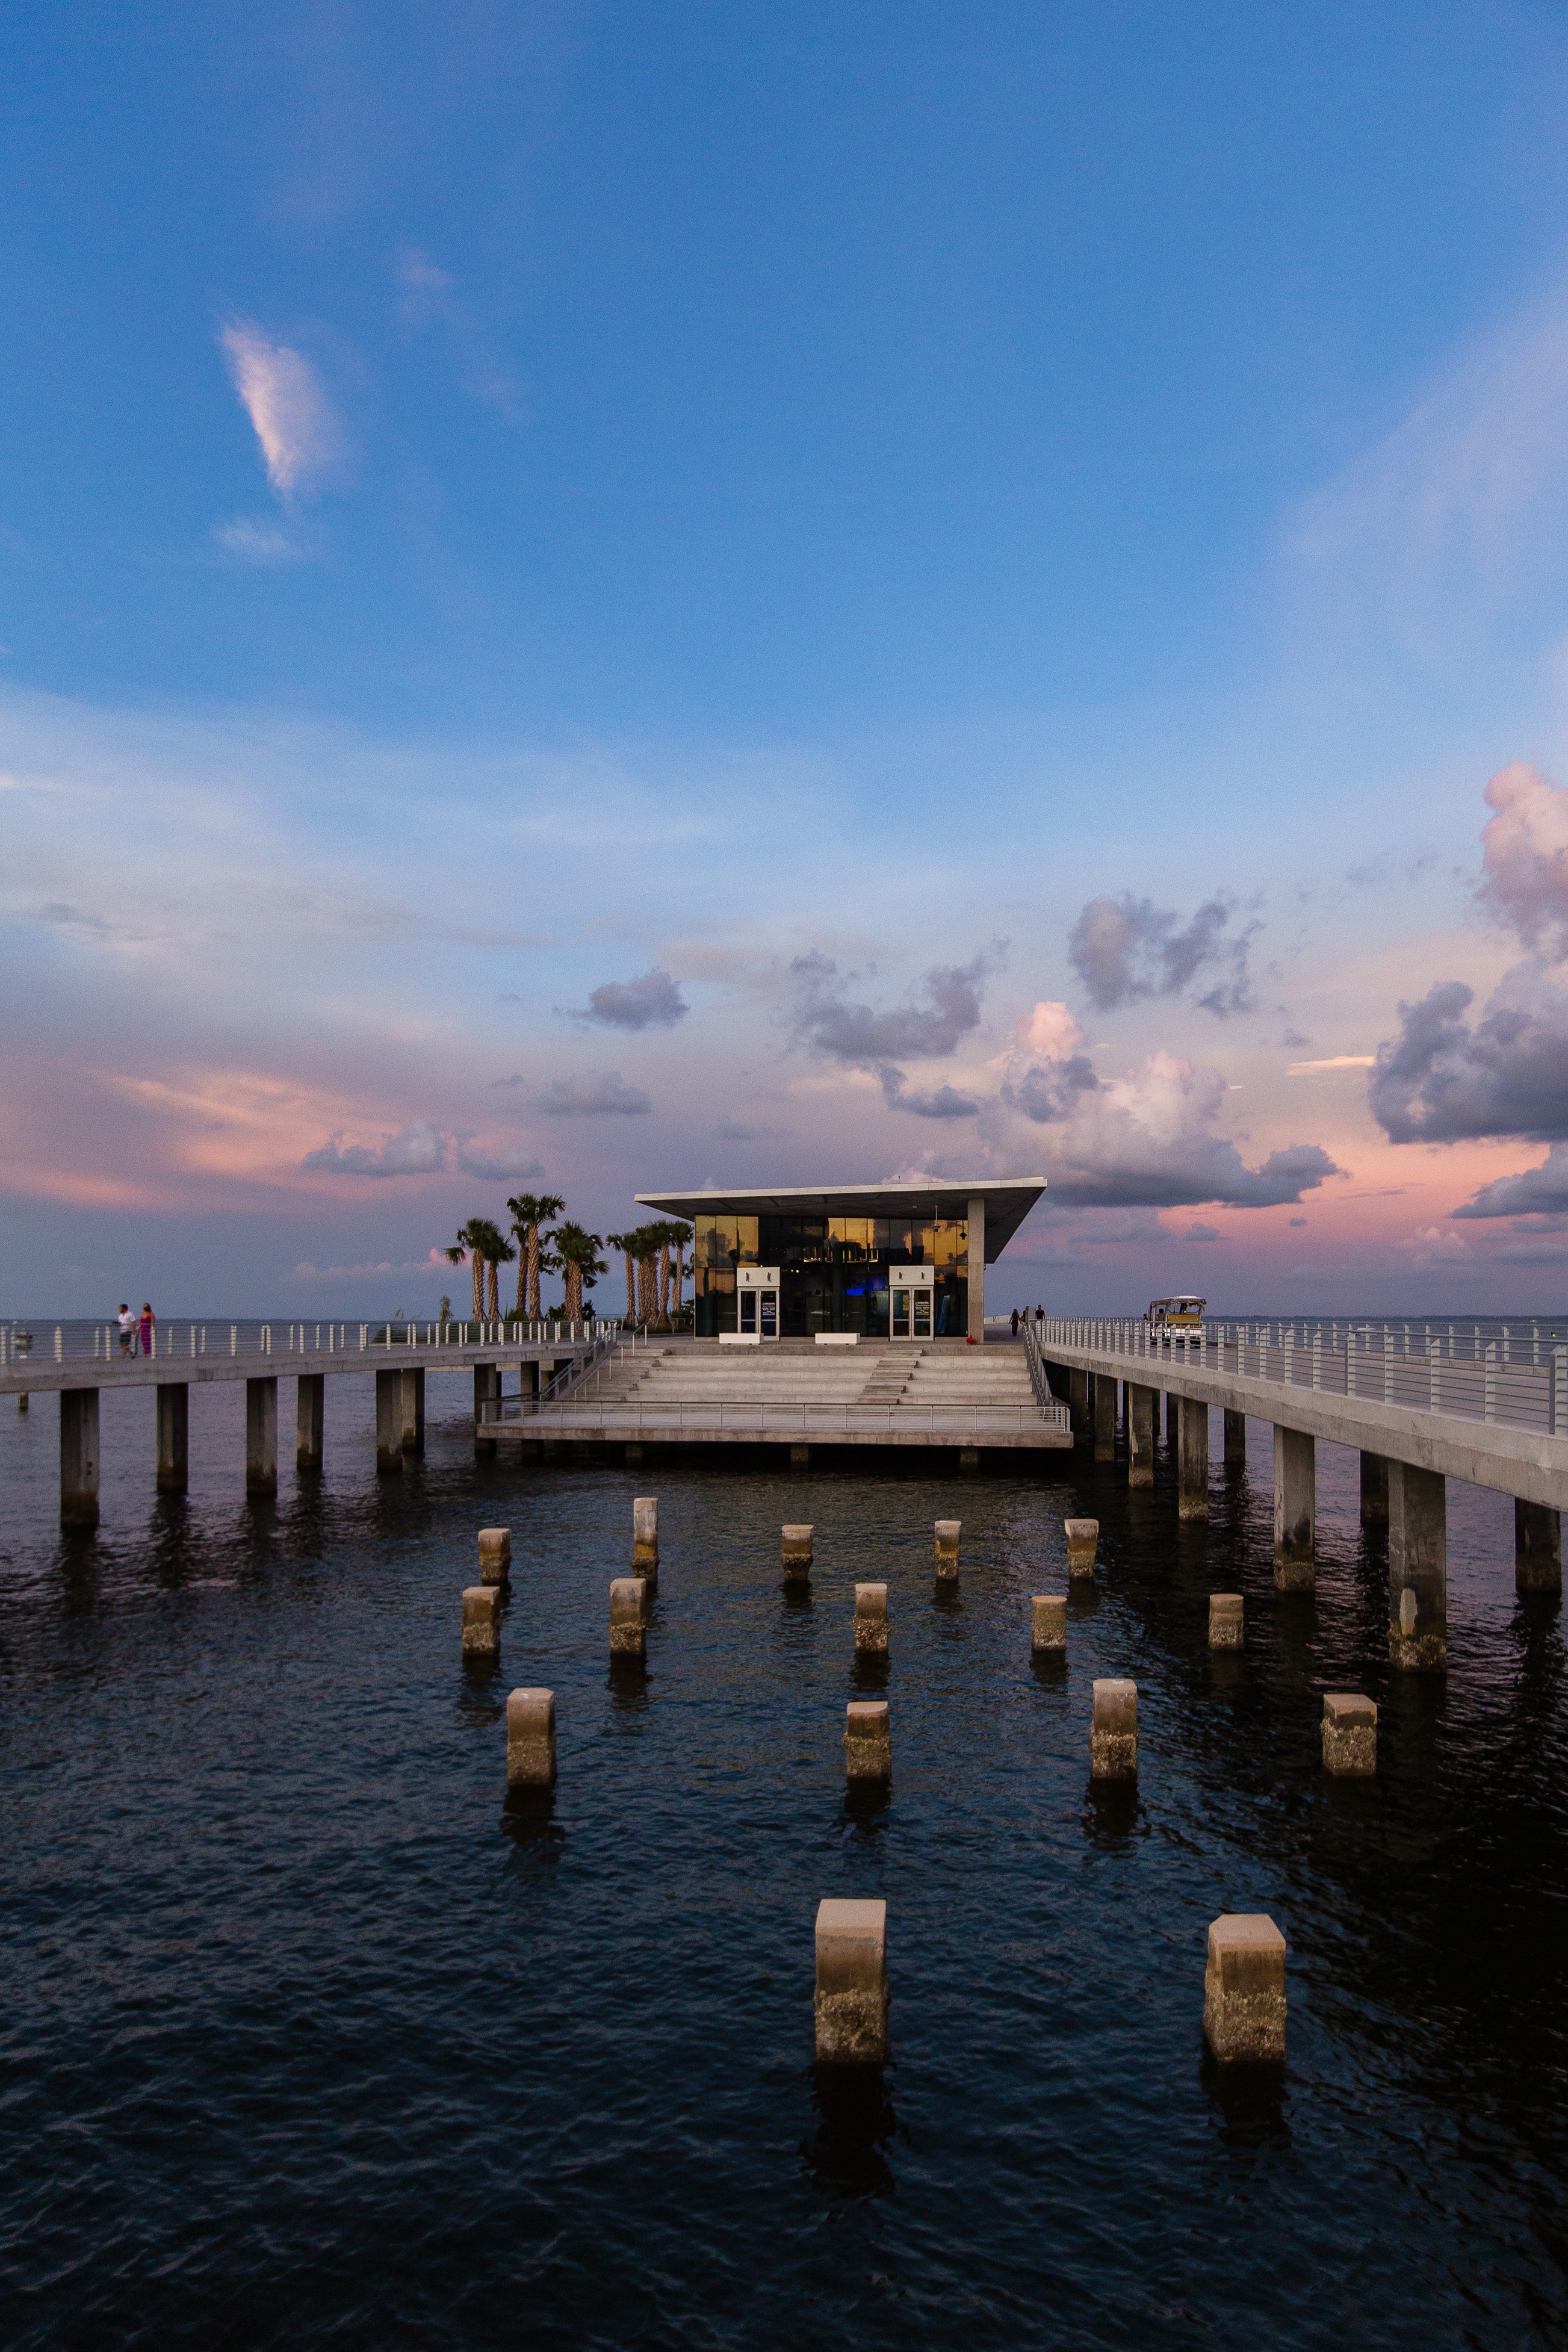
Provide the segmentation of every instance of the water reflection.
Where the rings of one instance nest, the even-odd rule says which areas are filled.
[[[460,1679],[455,1712],[455,1722],[466,1727],[487,1727],[504,1718],[507,1685],[499,1658],[464,1653],[460,1662]]]
[[[1128,1851],[1134,1834],[1145,1825],[1136,1780],[1091,1780],[1088,1785],[1082,1821],[1090,1843],[1105,1852],[1119,1853]]]
[[[891,2195],[896,2182],[885,2150],[896,2133],[896,2119],[883,2068],[819,2064],[813,2068],[813,2103],[819,2121],[815,2134],[801,2150],[810,2185],[832,2197],[856,2199]]]
[[[781,1603],[786,1613],[800,1616],[810,1614],[812,1607],[812,1590],[810,1581],[805,1580],[790,1580],[781,1583],[780,1590]]]
[[[1218,2063],[1204,2045],[1199,2068],[1200,2083],[1227,2146],[1237,2151],[1289,2147],[1291,2137],[1287,2114],[1288,2096],[1287,2061],[1244,2064]]]
[[[508,1790],[502,1808],[501,1828],[504,1834],[521,1853],[550,1863],[559,1859],[566,1839],[565,1827],[555,1821],[556,1789],[553,1785],[548,1788],[520,1788]]]
[[[852,1831],[869,1843],[887,1828],[893,1784],[890,1780],[878,1781],[860,1780],[845,1782],[840,1815],[840,1829]]]
[[[612,1721],[623,1724],[646,1713],[649,1701],[650,1679],[645,1658],[623,1653],[613,1653],[609,1657],[606,1686],[612,1697]]]
[[[886,1652],[878,1653],[855,1651],[852,1654],[851,1680],[855,1690],[862,1693],[879,1694],[884,1692],[888,1685],[890,1669],[890,1654]]]

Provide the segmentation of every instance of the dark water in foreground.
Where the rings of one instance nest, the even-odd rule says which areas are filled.
[[[0,2336],[14,2346],[884,2346],[1514,2345],[1568,2341],[1563,1647],[1557,1606],[1515,1600],[1508,1502],[1450,1489],[1452,1664],[1446,1685],[1388,1682],[1379,1560],[1355,1524],[1353,1457],[1320,1447],[1321,1579],[1316,1601],[1277,1598],[1270,1577],[1268,1430],[1255,1423],[1247,1481],[1216,1485],[1211,1528],[1179,1530],[1168,1486],[1130,1498],[1122,1471],[1009,1478],[473,1464],[459,1384],[432,1387],[431,1451],[420,1470],[376,1484],[370,1382],[331,1382],[323,1487],[249,1507],[239,1490],[241,1391],[193,1391],[191,1497],[153,1499],[150,1393],[104,1396],[105,1527],[65,1544],[54,1528],[54,1407],[0,1415],[0,1782],[7,1854],[0,1957]],[[826,2100],[811,2067],[812,1916],[833,1891],[888,1897],[895,2063],[866,2100]],[[1205,1926],[1221,1907],[1270,1910],[1290,1938],[1290,2068],[1281,2084],[1231,2084],[1205,2067],[1199,2036]],[[840,1739],[853,1675],[849,1585],[873,1573],[891,1583],[894,1783],[885,1806],[846,1804]],[[633,1490],[660,1493],[664,1564],[646,1678],[608,1673],[607,1581],[625,1565]],[[551,1808],[509,1815],[504,1805],[504,1694],[536,1680],[558,1691],[561,1779]],[[498,1673],[464,1672],[456,1621],[479,1524],[510,1521],[517,1556]],[[1027,1596],[1063,1582],[1061,1518],[1076,1507],[1103,1519],[1098,1589],[1071,1606],[1066,1672],[1030,1666]],[[1090,1680],[1109,1672],[1139,1681],[1143,1770],[1135,1797],[1094,1798],[1086,1779]],[[1319,1690],[1368,1686],[1384,1706],[1380,1780],[1330,1783],[1318,1765]],[[1249,1601],[1245,1662],[1211,1661],[1205,1595],[1239,1585]],[[810,1600],[781,1594],[777,1529],[797,1517],[819,1527]],[[966,1522],[961,1591],[936,1593],[929,1522],[954,1511]]]

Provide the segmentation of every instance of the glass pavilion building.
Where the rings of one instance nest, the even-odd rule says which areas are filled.
[[[695,1330],[701,1337],[810,1338],[819,1333],[853,1335],[873,1340],[984,1338],[984,1270],[1011,1240],[1046,1187],[1043,1177],[810,1189],[673,1192],[638,1196],[639,1203],[661,1215],[686,1219],[695,1226]]]

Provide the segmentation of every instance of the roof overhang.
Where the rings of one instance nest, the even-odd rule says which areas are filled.
[[[1013,1237],[1046,1188],[1044,1176],[1010,1179],[983,1179],[814,1188],[791,1188],[740,1191],[709,1190],[635,1196],[638,1203],[664,1215],[695,1222],[704,1214],[825,1216],[967,1220],[972,1200],[985,1202],[986,1263],[993,1263]]]

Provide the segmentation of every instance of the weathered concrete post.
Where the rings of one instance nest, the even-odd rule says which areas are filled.
[[[507,1710],[507,1776],[508,1788],[549,1786],[557,1778],[555,1699],[553,1690],[540,1687],[518,1687],[509,1694]]]
[[[1112,1461],[1114,1456],[1117,1382],[1113,1376],[1096,1373],[1092,1379],[1092,1405],[1094,1441],[1094,1457],[1096,1461]]]
[[[1185,1520],[1207,1520],[1208,1517],[1208,1406],[1201,1400],[1181,1399],[1178,1423],[1178,1517]]]
[[[59,1391],[60,1524],[66,1528],[89,1529],[98,1527],[99,1519],[99,1421],[98,1389],[68,1389]]]
[[[816,1917],[815,2047],[820,2063],[883,2064],[888,2057],[888,1986],[886,1958],[886,1906],[883,1900],[831,1898],[821,1901]]]
[[[1388,1460],[1377,1454],[1363,1451],[1360,1454],[1360,1516],[1363,1526],[1386,1528],[1389,1522]]]
[[[1174,1391],[1166,1391],[1165,1395],[1166,1421],[1166,1439],[1168,1446],[1175,1448],[1178,1445],[1181,1400]]]
[[[810,1465],[810,1457],[809,1443],[793,1443],[789,1445],[789,1464],[793,1466],[802,1466]]]
[[[883,1654],[889,1647],[889,1622],[886,1583],[856,1582],[854,1590],[853,1635],[857,1654]]]
[[[946,1519],[934,1522],[936,1574],[939,1580],[956,1580],[959,1571],[960,1540],[962,1521],[955,1519]]]
[[[1516,1591],[1521,1593],[1533,1592],[1560,1593],[1562,1590],[1562,1512],[1548,1507],[1529,1504],[1515,1498],[1515,1547]]]
[[[403,1454],[423,1456],[425,1447],[425,1375],[423,1368],[407,1368],[402,1372],[401,1447]]]
[[[1377,1709],[1371,1698],[1360,1694],[1325,1693],[1323,1696],[1322,1735],[1322,1760],[1326,1770],[1337,1776],[1369,1777],[1375,1775]]]
[[[610,1647],[612,1654],[645,1656],[648,1612],[648,1583],[643,1577],[628,1577],[612,1580],[611,1584]]]
[[[511,1559],[510,1528],[491,1528],[478,1530],[477,1544],[481,1582],[500,1587],[508,1581]]]
[[[783,1577],[786,1581],[809,1581],[813,1563],[814,1528],[813,1524],[792,1524],[782,1527],[781,1556]]]
[[[499,1638],[498,1591],[494,1587],[482,1585],[465,1589],[463,1593],[462,1649],[465,1655],[493,1656],[498,1654]]]
[[[476,1451],[494,1454],[497,1450],[497,1439],[487,1429],[482,1418],[482,1409],[486,1403],[498,1399],[502,1391],[499,1367],[493,1364],[477,1364],[473,1370],[474,1409],[476,1431]]]
[[[1276,1424],[1273,1449],[1274,1507],[1274,1582],[1279,1591],[1310,1591],[1315,1588],[1315,1445],[1313,1436]]]
[[[1244,1596],[1238,1593],[1218,1593],[1209,1595],[1208,1612],[1208,1645],[1211,1650],[1240,1650],[1244,1644]]]
[[[1064,1652],[1066,1648],[1066,1595],[1036,1595],[1031,1597],[1031,1646],[1035,1654]]]
[[[1137,1686],[1133,1681],[1118,1679],[1096,1679],[1092,1685],[1092,1710],[1091,1741],[1091,1778],[1097,1780],[1130,1780],[1137,1776]]]
[[[983,1195],[975,1195],[968,1200],[967,1228],[967,1335],[978,1344],[985,1340],[986,1202]]]
[[[1226,1915],[1210,1924],[1207,1936],[1203,2028],[1206,2042],[1215,2059],[1225,2063],[1281,2062],[1285,2054],[1286,1999],[1285,1978],[1286,1940],[1268,1915]]]
[[[265,1376],[246,1380],[246,1484],[248,1494],[276,1494],[277,1484],[277,1376]]]
[[[1081,1440],[1088,1433],[1090,1425],[1090,1376],[1086,1370],[1069,1366],[1067,1375],[1070,1426],[1075,1440]]]
[[[891,1733],[888,1703],[883,1700],[854,1700],[847,1704],[844,1739],[847,1779],[853,1780],[885,1780],[891,1776]]]
[[[184,1493],[188,1486],[188,1421],[189,1390],[186,1383],[160,1383],[156,1389],[156,1487],[160,1492]]]
[[[1392,1460],[1388,1463],[1389,1527],[1390,1662],[1404,1670],[1444,1671],[1447,1664],[1446,1481],[1443,1475]]]
[[[300,1373],[298,1381],[297,1408],[297,1472],[320,1473],[324,1461],[324,1415],[325,1375]]]
[[[1098,1519],[1075,1517],[1063,1522],[1070,1579],[1092,1578],[1095,1568],[1099,1527]]]
[[[396,1370],[376,1371],[376,1468],[379,1474],[401,1473],[402,1466],[402,1371]]]
[[[1157,1432],[1159,1395],[1155,1390],[1131,1382],[1128,1389],[1127,1422],[1130,1486],[1147,1486],[1153,1484]]]
[[[1246,1412],[1226,1409],[1224,1412],[1224,1463],[1227,1467],[1244,1467],[1247,1460]]]
[[[632,1508],[633,1539],[633,1567],[641,1570],[656,1573],[659,1560],[657,1522],[658,1507],[657,1497],[634,1498]]]

